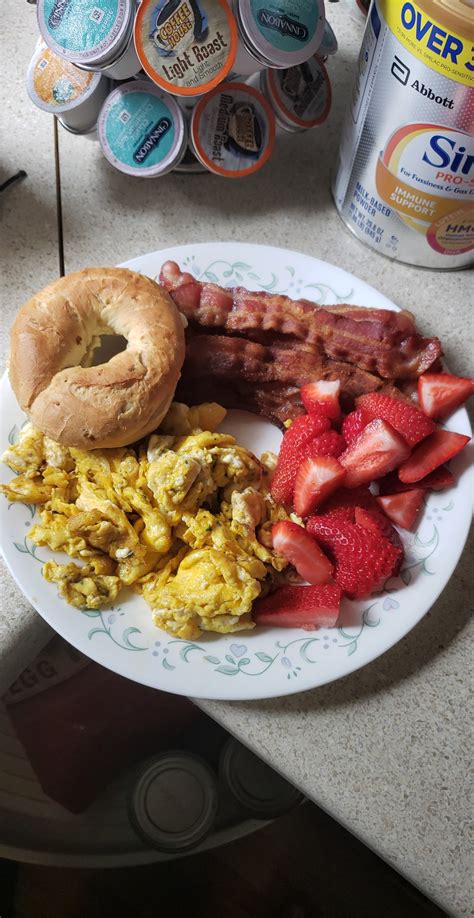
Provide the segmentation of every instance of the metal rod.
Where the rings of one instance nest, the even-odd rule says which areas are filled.
[[[62,209],[61,182],[59,149],[58,122],[56,116],[54,116],[54,141],[55,163],[56,204],[58,239],[59,271],[59,276],[63,277],[65,273],[64,254],[63,218]]]

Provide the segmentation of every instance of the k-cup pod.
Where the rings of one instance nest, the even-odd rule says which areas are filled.
[[[98,69],[113,64],[127,49],[132,31],[135,13],[135,3],[131,0],[38,0],[37,15],[40,32],[47,45],[60,56],[79,66],[87,68]]]
[[[218,807],[218,793],[216,777],[208,764],[197,756],[183,752],[168,752],[147,763],[138,778],[131,795],[129,808],[130,820],[137,832],[147,844],[162,851],[178,853],[196,846],[207,836],[214,826]]]
[[[338,47],[337,39],[333,30],[328,21],[326,20],[324,25],[324,29],[321,42],[317,54],[325,60],[328,56],[336,54]]]
[[[227,741],[222,750],[219,762],[219,777],[222,795],[225,788],[243,812],[250,816],[263,819],[272,819],[281,816],[303,801],[304,797],[297,789],[236,740],[232,738]]]
[[[87,73],[57,55],[48,46],[41,46],[33,55],[27,73],[27,91],[34,104],[44,111],[58,115],[64,127],[78,133],[86,133],[94,129],[96,124],[101,107],[109,91],[110,83],[99,73]]]
[[[325,66],[316,55],[304,63],[286,70],[267,70],[260,75],[261,90],[270,103],[278,126],[285,131],[298,132],[310,129],[322,124],[329,115],[332,97],[330,80]]]
[[[196,96],[209,92],[227,77],[233,66],[237,42],[237,25],[226,0],[151,0],[142,0],[136,17],[134,33],[136,49],[143,69],[156,84],[166,91],[179,96]]]
[[[165,93],[148,81],[133,80],[116,88],[107,98],[101,110],[98,121],[99,140],[105,157],[118,170],[128,175],[149,178],[163,176],[181,162],[187,148],[187,132],[184,114],[173,97]]]
[[[239,33],[240,51],[233,70],[238,72],[239,67],[246,66],[243,51],[264,67],[287,68],[303,62],[316,53],[322,41],[325,19],[324,0],[246,0],[235,0],[234,8],[237,20]],[[254,70],[245,70],[241,73],[251,73],[262,68],[257,66]]]
[[[57,120],[64,129],[70,133],[77,135],[84,136],[87,140],[98,141],[98,135],[96,125],[87,130],[80,130],[72,127],[67,124],[62,116],[57,116]]]
[[[231,178],[241,178],[258,171],[268,160],[273,150],[275,139],[275,119],[269,104],[260,92],[252,87],[243,83],[229,82],[221,85],[203,98],[196,106],[192,115],[190,133],[190,141],[192,149],[199,161],[215,174]]]
[[[141,64],[135,49],[133,33],[133,22],[132,24],[128,39],[128,43],[122,52],[112,63],[101,66],[100,69],[104,76],[117,81],[128,79],[137,75],[141,70]],[[95,67],[88,67],[84,69],[94,70],[98,68]]]

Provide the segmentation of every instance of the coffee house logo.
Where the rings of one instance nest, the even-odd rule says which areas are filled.
[[[263,8],[258,11],[257,18],[259,23],[266,28],[276,31],[282,35],[291,37],[301,42],[307,42],[309,33],[306,26],[290,18],[289,16],[271,11]]]
[[[53,8],[48,18],[48,26],[52,29],[58,28],[62,21],[65,12],[71,1],[72,0],[57,0],[54,4]]]
[[[138,165],[142,164],[153,150],[158,147],[160,142],[168,132],[172,126],[171,118],[163,117],[153,126],[133,155],[133,159]]]

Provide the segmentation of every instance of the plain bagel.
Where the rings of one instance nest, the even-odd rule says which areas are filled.
[[[140,274],[122,268],[89,268],[60,278],[33,297],[21,309],[12,328],[9,374],[13,389],[20,405],[35,426],[48,436],[64,445],[87,449],[123,446],[142,438],[157,427],[168,410],[179,378],[185,352],[183,320],[168,293],[154,281]],[[123,335],[127,340],[127,348],[102,365],[91,366],[94,351],[104,334]]]

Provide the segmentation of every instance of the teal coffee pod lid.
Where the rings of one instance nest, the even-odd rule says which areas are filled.
[[[174,98],[146,80],[133,80],[117,87],[107,98],[101,110],[98,121],[99,140],[105,157],[118,170],[128,175],[147,178],[159,177],[170,171],[181,161],[187,147],[187,132],[184,114]]]
[[[195,755],[178,751],[165,753],[148,762],[140,773],[131,795],[129,811],[131,821],[138,834],[151,846],[166,852],[180,852],[198,845],[213,828],[218,808],[218,794],[216,777],[208,764]]]
[[[77,65],[98,66],[115,59],[122,51],[128,42],[135,12],[134,0],[37,0],[37,15],[40,32],[45,42],[55,53]]]
[[[285,68],[304,62],[318,50],[322,40],[325,21],[324,0],[247,0],[238,0],[237,13],[241,34],[249,49],[270,67]]]

